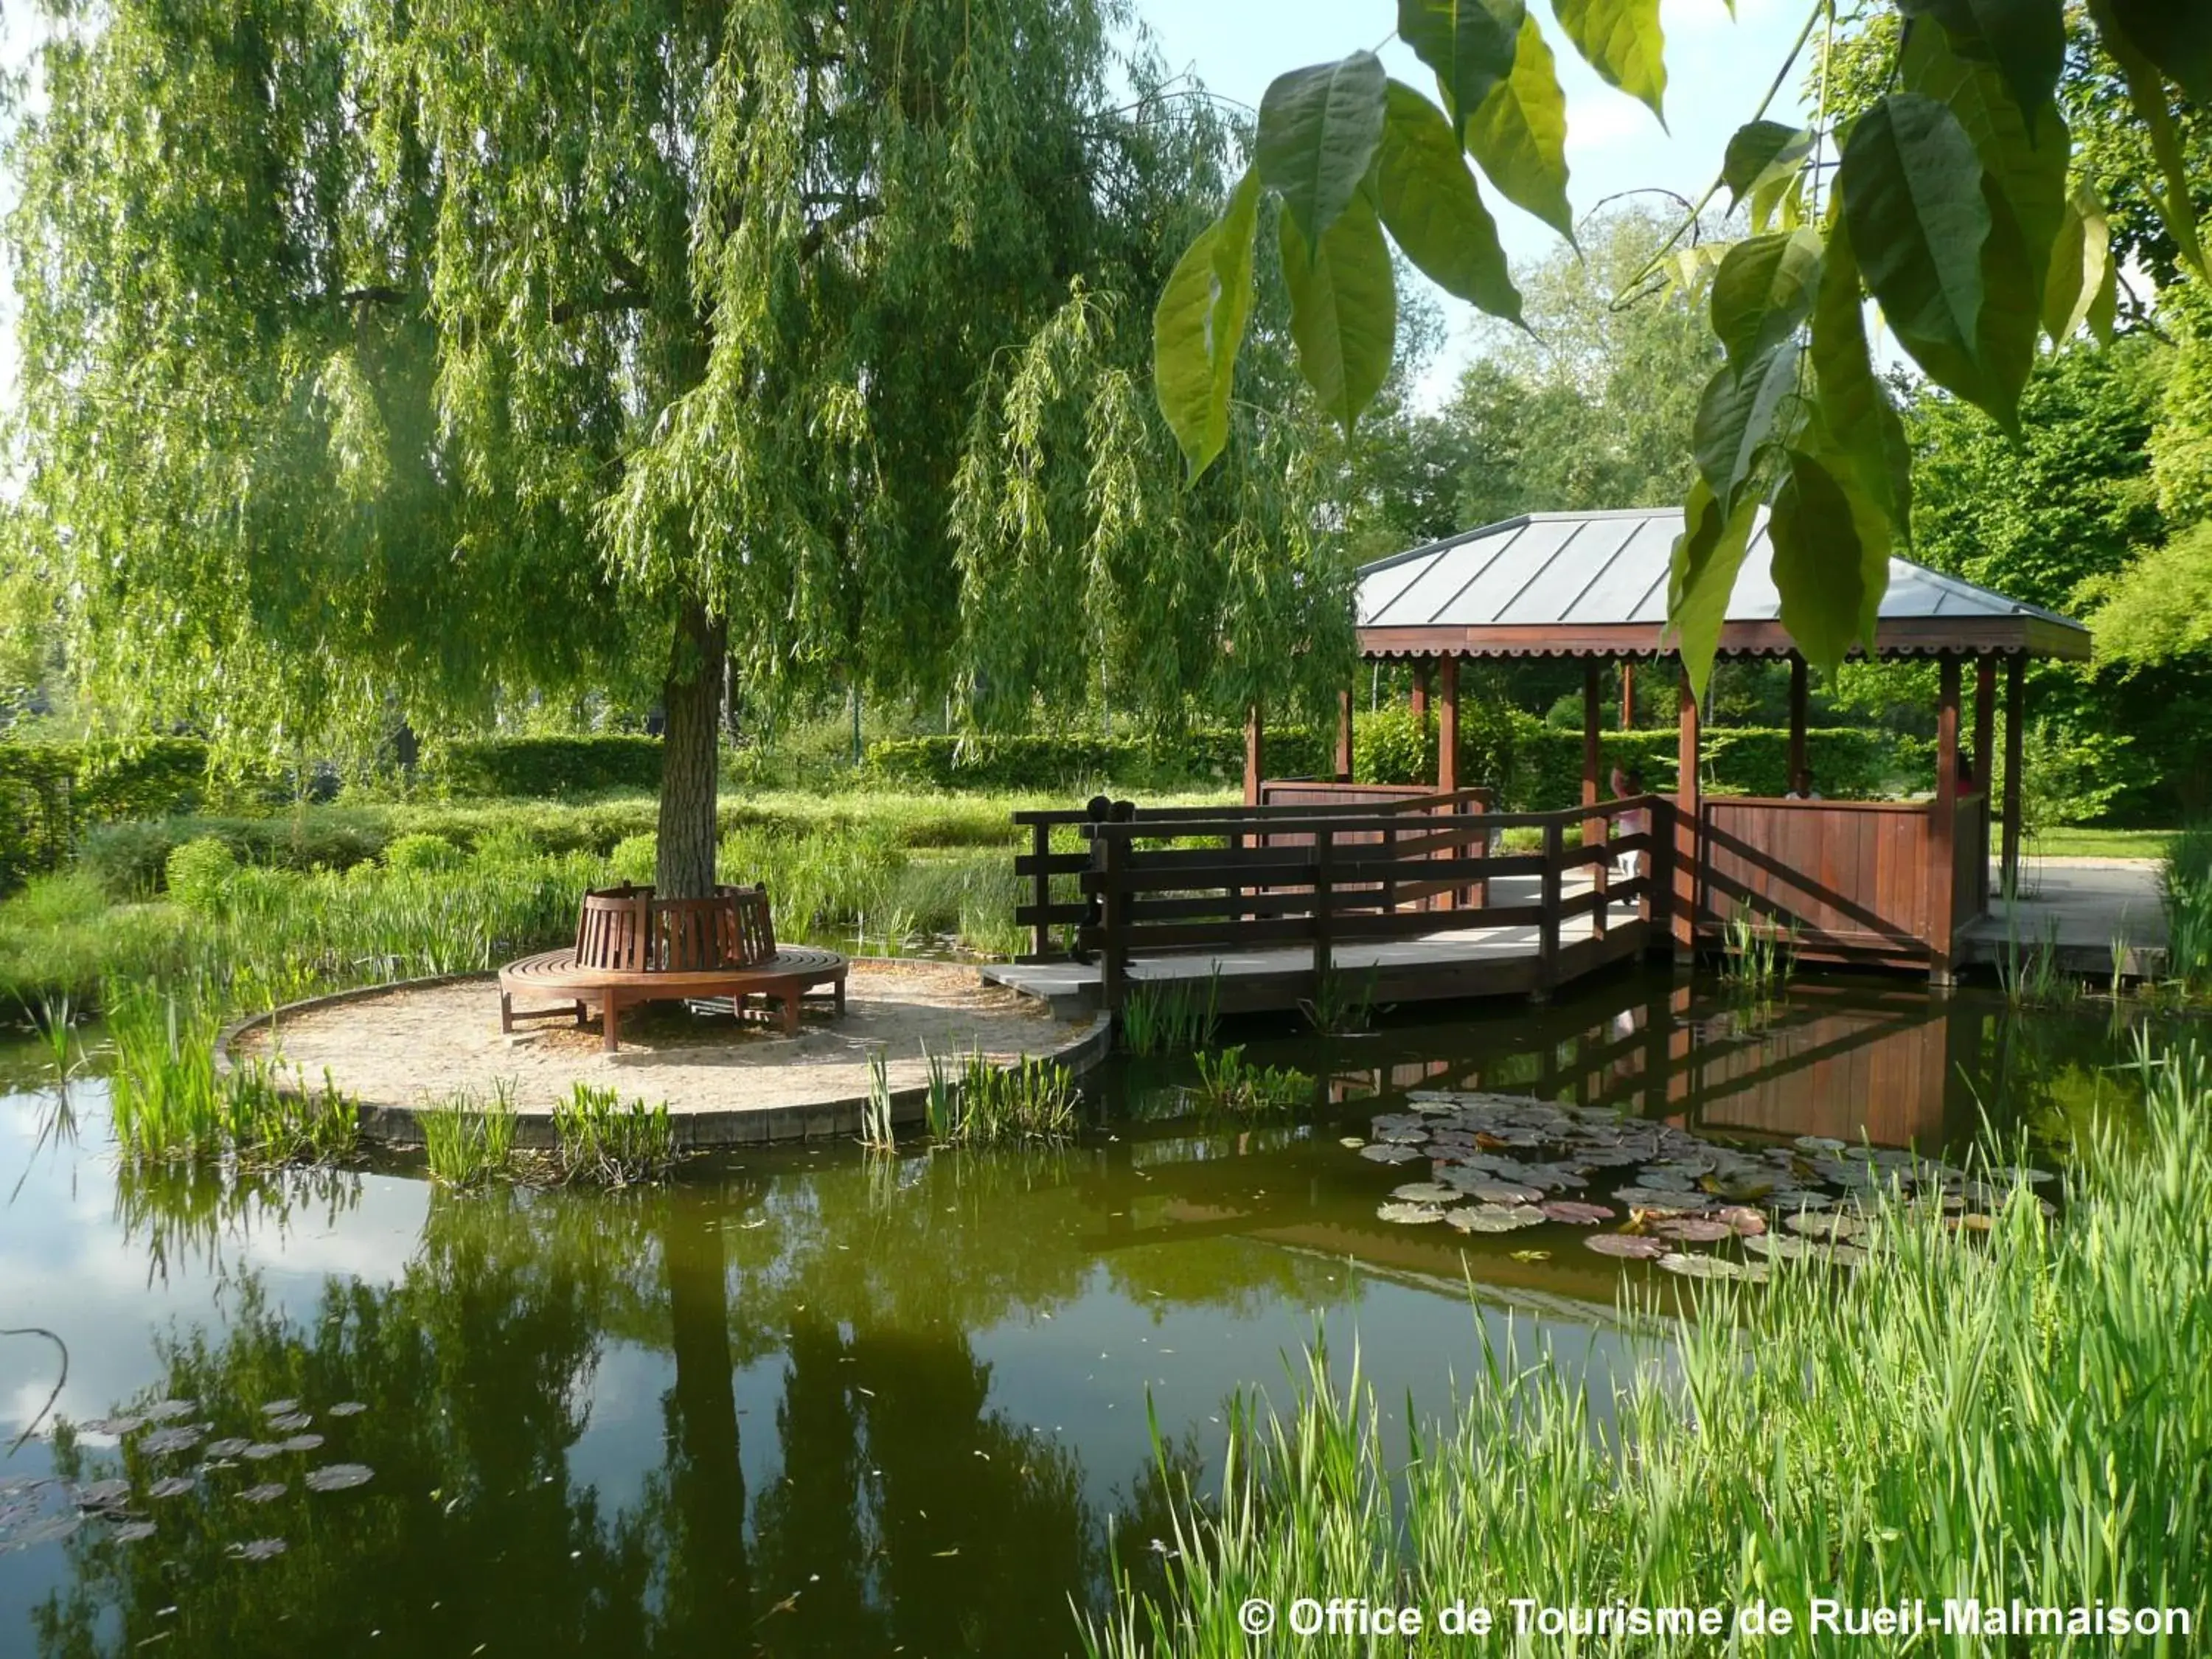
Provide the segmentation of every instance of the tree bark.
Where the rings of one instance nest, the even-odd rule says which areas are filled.
[[[715,878],[717,778],[724,669],[727,641],[726,622],[709,617],[703,606],[687,600],[678,616],[663,699],[665,715],[663,778],[659,807],[655,884],[659,896],[671,898],[702,898],[712,894]]]

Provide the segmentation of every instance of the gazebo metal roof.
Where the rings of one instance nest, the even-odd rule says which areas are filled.
[[[1680,507],[1526,514],[1455,535],[1364,566],[1359,569],[1357,613],[1359,649],[1365,657],[1650,655],[1661,650],[1672,546],[1684,523]],[[2091,635],[2079,622],[1893,556],[1875,632],[1876,654],[1882,657],[1993,653],[2086,659]],[[1779,621],[1779,596],[1772,580],[1765,508],[1760,509],[1718,643],[1723,656],[1785,655],[1793,647]]]

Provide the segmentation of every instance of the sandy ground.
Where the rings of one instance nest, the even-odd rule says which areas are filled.
[[[679,1003],[624,1010],[620,1051],[605,1055],[596,1018],[580,1030],[564,1018],[519,1024],[511,1037],[499,1031],[497,982],[491,978],[378,994],[284,1018],[275,1040],[279,1060],[319,1084],[326,1068],[337,1088],[369,1103],[410,1108],[446,1103],[459,1093],[489,1102],[500,1082],[511,1085],[517,1110],[544,1112],[578,1080],[668,1103],[672,1113],[742,1111],[848,1100],[867,1093],[869,1054],[881,1048],[894,1090],[926,1082],[925,1049],[954,1065],[973,1048],[1000,1060],[1051,1054],[1079,1040],[1088,1023],[1056,1021],[1036,1001],[980,981],[974,968],[936,963],[854,963],[849,976],[847,1013],[836,1016],[827,1000],[806,1003],[799,1035],[787,1039],[775,1024],[691,1014]],[[259,1026],[240,1035],[234,1048],[240,1058],[267,1056],[271,1036]]]

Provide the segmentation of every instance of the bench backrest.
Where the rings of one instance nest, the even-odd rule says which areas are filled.
[[[775,955],[776,946],[768,898],[761,886],[721,886],[708,898],[677,900],[656,899],[652,886],[625,885],[587,891],[582,902],[574,952],[579,967],[623,972],[696,971],[729,966],[752,966]]]

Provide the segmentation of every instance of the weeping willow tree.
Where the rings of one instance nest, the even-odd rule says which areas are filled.
[[[810,676],[927,696],[967,684],[979,714],[1018,717],[1022,689],[1091,670],[1085,646],[1107,649],[1125,684],[1159,699],[1249,694],[1217,668],[1227,647],[1249,680],[1263,644],[1295,678],[1316,643],[1290,619],[1324,586],[1303,580],[1314,537],[1294,432],[1186,501],[1145,474],[1165,440],[1140,386],[1144,341],[1120,316],[1158,291],[1232,145],[1203,101],[1167,93],[1132,54],[1116,0],[919,0],[862,8],[811,0],[366,3],[362,0],[106,0],[61,6],[37,69],[48,102],[18,130],[12,239],[21,294],[21,553],[60,593],[70,665],[89,704],[118,724],[192,721],[238,744],[303,744],[404,714],[429,724],[482,714],[498,694],[600,687],[662,702],[667,720],[658,882],[676,895],[712,884],[717,727],[726,672],[767,696]],[[1088,334],[1079,362],[1086,442],[1040,450],[1006,419],[1027,397],[1048,429],[1066,412],[1037,386],[1071,337]],[[1054,496],[1035,525],[1010,505],[1024,470]],[[1177,647],[1155,623],[1203,620],[1201,643]],[[1023,600],[983,622],[1009,572]]]

